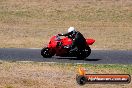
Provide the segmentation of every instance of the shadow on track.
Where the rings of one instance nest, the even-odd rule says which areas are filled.
[[[85,61],[98,61],[102,59],[100,59],[85,59]]]
[[[79,59],[75,57],[57,57],[54,59],[60,59],[64,60],[62,59],[74,60],[82,60],[84,59]],[[98,61],[102,59],[91,59],[87,58],[83,60],[86,61]]]

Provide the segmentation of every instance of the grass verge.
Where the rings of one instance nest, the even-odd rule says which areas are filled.
[[[87,87],[94,88],[100,88],[98,87],[105,88],[109,88],[113,87],[118,88],[131,88],[132,83],[128,84],[87,84],[83,86],[79,86],[76,82],[75,77],[78,72],[77,70],[80,65],[81,64],[69,64],[53,63],[35,62],[9,62],[1,61],[0,68],[0,87],[3,88],[41,88],[67,88],[71,87],[76,88],[80,87],[87,88]],[[91,64],[82,64],[81,66],[87,69],[87,73],[98,74],[128,74],[132,75],[132,65],[107,65],[103,64],[99,65]]]

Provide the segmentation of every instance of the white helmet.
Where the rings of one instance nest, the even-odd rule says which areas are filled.
[[[75,32],[75,28],[74,27],[70,27],[68,30],[68,33],[73,31],[74,32]]]

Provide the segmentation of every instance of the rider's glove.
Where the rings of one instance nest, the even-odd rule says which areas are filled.
[[[63,36],[63,34],[58,34],[58,36]]]
[[[61,36],[61,34],[58,34],[58,36]]]

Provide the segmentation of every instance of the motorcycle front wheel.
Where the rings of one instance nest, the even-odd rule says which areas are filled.
[[[47,47],[43,48],[41,51],[41,55],[45,58],[51,58],[53,55],[49,52],[49,48]]]

